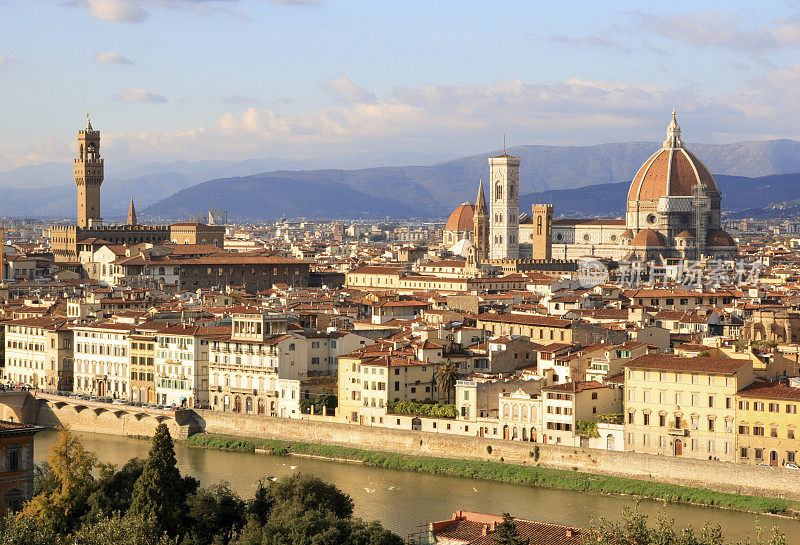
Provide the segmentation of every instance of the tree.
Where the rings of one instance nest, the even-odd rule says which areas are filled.
[[[42,525],[33,516],[16,516],[12,514],[8,514],[6,518],[0,521],[0,545],[54,545],[59,543],[58,537],[51,525]]]
[[[328,510],[335,516],[341,518],[347,518],[352,516],[354,506],[352,498],[333,485],[313,476],[301,474],[295,474],[271,483],[266,490],[271,512],[296,507],[302,510]]]
[[[40,485],[41,492],[32,498],[23,511],[23,515],[33,519],[43,526],[49,526],[55,531],[61,533],[68,532],[86,509],[86,500],[91,492],[94,481],[93,471],[96,466],[96,459],[93,453],[85,449],[78,439],[67,429],[62,429],[56,442],[50,447],[47,462],[49,473],[42,473]]]
[[[367,524],[358,519],[336,517],[331,511],[314,509],[308,510],[294,506],[288,509],[276,509],[265,525],[261,526],[251,522],[245,529],[236,545],[257,545],[268,544],[295,545],[323,544],[328,545],[404,545],[402,538],[385,529],[376,522]]]
[[[450,403],[450,392],[454,389],[459,376],[458,368],[458,364],[446,358],[437,368],[435,377],[437,385],[440,390],[445,390],[448,404]]]
[[[324,406],[328,415],[334,414],[336,407],[337,409],[338,403],[337,396],[333,394],[330,388],[324,388],[317,397],[314,404],[316,414],[322,414]]]
[[[100,475],[94,490],[87,500],[89,511],[84,519],[91,522],[95,522],[105,517],[109,517],[116,513],[126,513],[131,506],[133,490],[137,481],[144,471],[144,461],[138,458],[133,458],[118,470],[113,464],[100,465]]]
[[[232,491],[227,483],[221,483],[215,486],[201,489],[187,499],[186,534],[183,543],[202,545],[212,543],[229,544],[235,534],[245,524],[245,503],[236,493]]]
[[[598,430],[597,421],[580,420],[576,422],[575,428],[575,432],[579,435],[588,438],[596,438],[601,437]]]
[[[150,450],[141,475],[135,483],[131,504],[128,514],[146,519],[154,519],[160,529],[172,535],[177,535],[180,525],[183,502],[184,482],[177,467],[173,442],[166,425],[162,422],[157,428],[151,444]]]
[[[497,525],[495,531],[492,535],[493,540],[499,545],[528,545],[530,540],[522,538],[519,534],[514,521],[509,513],[503,513],[503,522]]]
[[[723,536],[720,526],[706,523],[697,535],[691,527],[680,530],[675,530],[674,521],[661,514],[657,519],[655,527],[649,527],[648,522],[648,517],[640,512],[637,508],[625,507],[619,520],[612,522],[602,519],[598,526],[593,526],[584,532],[584,543],[595,545],[723,545],[727,543]],[[742,545],[786,545],[786,538],[774,527],[769,541],[764,541],[761,528],[757,524],[755,542],[747,538]]]
[[[83,526],[68,543],[72,545],[177,545],[178,541],[176,538],[170,538],[159,526],[158,522],[154,519],[146,519],[138,515],[123,517],[118,513],[111,517],[103,518],[97,522]]]

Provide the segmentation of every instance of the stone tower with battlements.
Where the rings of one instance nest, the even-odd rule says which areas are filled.
[[[531,257],[534,259],[544,260],[548,260],[552,259],[552,233],[553,205],[549,204],[533,204],[531,212],[532,228],[530,231],[530,240],[525,242],[529,242],[532,247]]]
[[[100,156],[100,132],[93,129],[87,113],[87,124],[85,130],[80,130],[78,134],[78,156],[74,161],[74,178],[77,188],[77,227],[82,228],[102,225],[102,220],[100,214],[100,189],[104,179],[104,167],[103,160]]]
[[[504,154],[489,158],[490,172],[490,259],[517,259],[519,255],[519,174],[520,158]]]

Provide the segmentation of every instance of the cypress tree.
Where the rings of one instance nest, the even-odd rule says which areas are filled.
[[[160,528],[172,535],[176,535],[180,528],[181,514],[183,510],[183,481],[177,467],[173,443],[166,424],[160,423],[152,440],[148,457],[144,465],[144,470],[134,486],[131,506],[127,514],[157,521]]]

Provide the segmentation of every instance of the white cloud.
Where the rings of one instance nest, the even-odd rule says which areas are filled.
[[[249,107],[243,112],[225,114],[201,126],[131,134],[108,126],[104,132],[106,157],[130,162],[146,156],[148,161],[185,159],[275,157],[307,158],[372,150],[465,153],[499,147],[504,132],[508,132],[511,144],[586,145],[607,142],[662,141],[672,108],[676,107],[687,142],[717,143],[769,138],[800,138],[795,120],[800,117],[800,98],[795,91],[800,85],[800,64],[773,69],[730,91],[708,96],[700,94],[691,86],[680,87],[573,79],[553,82],[534,82],[517,79],[499,80],[487,85],[426,85],[400,87],[383,97],[365,93],[362,101],[354,100],[325,108],[301,111],[295,102],[291,108]],[[117,100],[164,102],[167,98],[143,89],[129,89],[119,94]],[[231,103],[244,104],[247,97],[232,97]]]
[[[584,36],[551,35],[545,38],[549,41],[571,45],[583,45],[593,47],[601,47],[618,49],[624,51],[630,51],[630,48],[622,45],[607,32],[603,31],[595,34]]]
[[[8,66],[12,64],[20,63],[19,59],[14,58],[5,56],[4,55],[0,55],[0,68]]]
[[[782,48],[800,48],[800,20],[793,18],[775,20],[770,26],[751,29],[742,24],[742,18],[738,14],[725,11],[701,11],[665,16],[636,12],[635,15],[645,29],[667,38],[698,47],[714,47],[751,52],[772,50]]]
[[[180,9],[193,12],[200,15],[226,14],[238,18],[246,18],[230,6],[242,4],[239,0],[72,0],[72,5],[87,7],[91,16],[97,19],[110,22],[125,23],[143,23],[151,17],[153,8],[159,8]],[[319,6],[323,4],[323,0],[266,0],[270,3],[282,6]]]
[[[94,55],[95,60],[100,63],[105,64],[111,64],[134,65],[134,61],[126,57],[121,54],[112,52],[106,52],[102,53],[98,53]]]
[[[140,88],[132,88],[130,89],[126,89],[115,95],[114,99],[120,101],[142,102],[157,103],[164,103],[168,102],[167,98],[160,94],[156,93]]]
[[[242,95],[231,95],[223,98],[223,102],[227,104],[256,104],[259,102],[257,99]]]
[[[340,101],[347,103],[357,103],[362,102],[373,103],[377,100],[375,95],[360,87],[355,84],[345,76],[341,75],[336,77],[330,78],[323,82],[323,88]]]
[[[87,0],[89,11],[91,16],[97,19],[110,22],[139,23],[146,21],[150,17],[150,13],[142,6],[143,2],[135,0]]]

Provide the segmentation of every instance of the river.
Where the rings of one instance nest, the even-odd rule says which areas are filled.
[[[587,525],[591,518],[616,518],[624,506],[635,503],[631,498],[532,487],[528,486],[420,473],[304,458],[241,453],[189,447],[182,443],[176,443],[176,456],[181,473],[195,476],[204,486],[226,480],[234,490],[244,497],[251,497],[259,479],[272,476],[279,477],[298,471],[315,475],[334,484],[354,498],[356,515],[366,520],[376,520],[404,537],[418,526],[434,520],[448,519],[458,509],[500,514],[506,511],[518,517],[568,525]],[[690,525],[699,530],[706,521],[720,524],[729,540],[739,540],[754,532],[756,516],[748,513],[646,500],[640,502],[641,510],[653,519],[662,511],[675,520],[678,527]],[[77,433],[85,447],[95,452],[101,461],[120,465],[133,457],[147,457],[149,441],[109,435]],[[800,520],[761,515],[761,526],[768,530],[775,524],[787,535],[788,543],[800,543]],[[44,431],[36,435],[35,456],[37,462],[44,460],[58,432]]]

